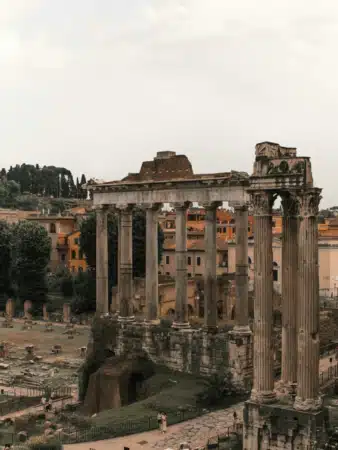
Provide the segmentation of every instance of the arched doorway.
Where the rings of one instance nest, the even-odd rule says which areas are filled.
[[[136,372],[131,374],[129,378],[128,385],[128,400],[127,404],[130,404],[135,402],[138,401],[139,394],[141,393],[142,386],[145,380],[145,378],[143,374],[139,372]]]
[[[232,305],[231,312],[231,320],[235,320],[236,314],[236,309],[235,304],[233,307]]]

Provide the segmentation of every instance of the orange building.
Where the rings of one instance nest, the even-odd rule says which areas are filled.
[[[87,270],[87,265],[85,257],[82,252],[80,246],[80,231],[76,230],[68,235],[67,239],[68,241],[68,266],[71,272],[76,273]]]

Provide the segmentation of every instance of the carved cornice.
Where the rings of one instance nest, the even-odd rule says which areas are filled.
[[[273,193],[263,191],[261,192],[256,192],[250,193],[251,203],[252,203],[253,211],[254,216],[261,216],[272,215],[272,208],[274,201],[274,197]]]
[[[299,213],[301,217],[309,217],[318,216],[319,210],[319,205],[321,198],[321,189],[317,188],[315,189],[307,190],[302,192],[298,195],[299,205]]]

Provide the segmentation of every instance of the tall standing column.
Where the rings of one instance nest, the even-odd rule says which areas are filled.
[[[96,214],[96,310],[97,314],[103,314],[108,313],[109,309],[108,284],[108,211],[107,207],[103,206],[97,209]]]
[[[190,204],[186,203],[182,203],[180,204],[175,204],[176,216],[176,249],[175,253],[176,265],[176,293],[175,316],[175,321],[173,324],[173,328],[188,328],[190,327],[188,319],[187,296],[187,216],[187,210]]]
[[[128,204],[125,208],[120,208],[120,264],[120,286],[119,290],[120,294],[120,303],[119,320],[134,320],[132,300],[133,296],[133,254],[132,249],[133,245],[132,236],[132,214],[133,206]]]
[[[147,319],[149,321],[154,321],[158,320],[158,213],[161,206],[160,204],[154,204],[146,208],[146,297]]]
[[[235,207],[236,241],[236,324],[233,331],[243,331],[247,332],[250,331],[248,317],[249,319],[248,308],[248,290],[249,286],[248,273],[248,209],[247,205],[240,205]]]
[[[294,405],[295,409],[300,410],[316,410],[321,408],[322,402],[319,392],[319,279],[318,252],[318,230],[317,220],[321,189],[310,189],[299,194],[300,214],[298,249],[299,278],[298,283],[299,288],[298,305],[298,352],[297,375],[297,393]]]
[[[297,377],[297,314],[298,292],[298,201],[292,194],[282,197],[283,219],[282,258],[282,361],[281,390],[283,394],[288,396],[291,401]]]
[[[212,202],[205,205],[206,214],[205,219],[205,253],[204,290],[204,326],[207,331],[215,331],[217,328],[217,246],[216,242],[217,232],[217,208],[222,204],[218,202]]]
[[[255,325],[254,332],[254,349],[253,353],[254,361],[254,373],[253,388],[251,394],[251,399],[256,402],[261,403],[269,403],[275,401],[273,367],[272,321],[273,303],[273,276],[272,272],[273,266],[272,243],[272,217],[273,195],[267,192],[259,192],[251,194],[254,211],[254,236],[255,292],[254,321]]]

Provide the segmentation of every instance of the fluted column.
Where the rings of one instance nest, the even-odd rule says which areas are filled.
[[[233,331],[250,331],[248,317],[249,319],[248,310],[248,242],[248,209],[247,205],[239,205],[234,207],[235,211],[236,237],[236,324]]]
[[[254,281],[255,285],[254,328],[254,373],[253,388],[251,394],[251,399],[259,403],[269,403],[275,400],[273,368],[272,320],[273,304],[273,281],[272,272],[273,266],[272,243],[272,211],[273,199],[272,194],[266,192],[252,193],[252,200],[254,212],[254,248],[255,276]]]
[[[217,232],[217,208],[222,204],[219,202],[213,202],[204,205],[206,211],[205,222],[205,253],[204,292],[204,326],[207,331],[215,331],[217,328],[217,246],[216,242]]]
[[[291,395],[294,391],[294,386],[297,380],[297,314],[298,292],[298,202],[296,197],[290,194],[282,197],[283,219],[282,256],[282,364],[281,385],[283,393],[291,399]]]
[[[97,314],[103,314],[108,313],[109,308],[108,285],[108,208],[104,206],[97,208],[96,213],[96,310]]]
[[[190,204],[186,203],[179,204],[175,204],[176,216],[176,249],[175,253],[176,265],[176,292],[175,315],[175,321],[173,324],[173,328],[188,328],[190,327],[188,319],[188,309],[187,305],[188,301],[187,294],[187,223],[187,210]]]
[[[147,207],[146,212],[146,297],[147,319],[149,321],[154,321],[158,320],[158,214],[161,204],[155,204]]]
[[[297,392],[294,407],[299,410],[316,410],[321,408],[322,402],[319,392],[319,279],[318,252],[318,227],[317,223],[318,209],[320,201],[321,189],[310,189],[301,193],[298,198],[300,215],[298,250],[299,277],[298,284],[299,288],[298,303],[298,351],[297,374]]]
[[[119,240],[120,244],[120,286],[119,290],[120,294],[120,303],[119,320],[134,320],[132,303],[133,295],[133,256],[132,249],[133,245],[132,234],[132,214],[133,206],[129,205],[123,208],[120,208],[120,233],[121,235]]]

